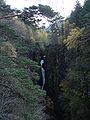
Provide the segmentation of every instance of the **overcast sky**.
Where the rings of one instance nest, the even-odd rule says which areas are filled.
[[[24,7],[28,7],[34,5],[43,4],[44,5],[48,5],[54,9],[56,11],[60,12],[61,15],[65,17],[67,17],[70,13],[73,8],[74,8],[76,1],[77,0],[6,0],[7,4],[11,5],[13,7],[11,8],[23,9]],[[82,6],[84,1],[84,0],[79,0],[81,4]]]

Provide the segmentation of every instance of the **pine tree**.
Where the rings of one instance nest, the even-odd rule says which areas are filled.
[[[83,16],[84,15],[90,12],[90,0],[85,0],[82,12],[83,12]]]
[[[81,5],[79,1],[78,2],[77,0],[76,5],[74,12],[73,10],[69,19],[70,23],[75,23],[77,27],[81,27],[81,23],[82,15],[82,9]]]

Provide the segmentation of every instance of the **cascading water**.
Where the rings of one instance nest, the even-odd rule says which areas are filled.
[[[42,81],[42,87],[41,85],[42,89],[44,89],[45,83],[45,70],[44,66],[45,62],[44,57],[46,56],[42,57],[41,62],[40,60],[41,69]]]

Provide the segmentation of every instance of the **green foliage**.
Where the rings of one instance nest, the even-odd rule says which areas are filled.
[[[45,115],[43,112],[43,105],[41,104],[42,100],[45,95],[45,91],[41,90],[38,85],[36,85],[39,78],[39,71],[40,67],[36,61],[39,61],[40,54],[44,49],[44,43],[47,38],[47,33],[41,29],[36,29],[41,21],[40,17],[46,17],[51,23],[49,30],[49,39],[51,40],[50,44],[46,49],[46,83],[47,93],[52,99],[54,103],[54,106],[58,119],[69,120],[89,120],[90,118],[90,86],[90,55],[90,4],[89,0],[86,0],[82,8],[78,0],[75,9],[71,14],[70,19],[63,21],[63,18],[59,14],[54,12],[49,6],[45,5],[34,6],[24,9],[21,14],[19,10],[14,10],[18,16],[17,21],[15,18],[11,21],[5,19],[0,21],[0,99],[0,113],[1,111],[0,118],[2,120],[17,120],[42,120],[46,119]],[[10,9],[10,6],[5,5],[5,2],[2,0],[0,3],[0,16],[9,15],[7,14],[12,13],[13,10]],[[23,20],[25,22],[21,22],[19,19]],[[26,23],[27,25],[23,24]]]
[[[4,39],[5,35],[7,35],[7,38],[10,37],[8,38],[12,37],[10,38],[15,39],[17,36],[17,34],[16,34],[14,29],[12,29],[7,25],[1,22],[0,23],[0,30],[2,27],[2,31],[0,31],[1,35],[1,37],[2,35]],[[3,34],[4,34],[4,35],[3,36]]]
[[[40,29],[41,30],[37,30],[35,34],[35,40],[39,42],[45,42],[45,41],[47,38],[47,34],[44,30]]]
[[[4,42],[2,43],[1,52],[2,52],[7,54],[8,56],[13,58],[14,57],[15,58],[17,54],[16,51],[16,50],[12,45],[10,42]]]
[[[51,40],[57,41],[58,38],[57,33],[58,28],[59,28],[59,41],[63,40],[62,41],[62,46],[64,43],[64,47],[65,51],[62,51],[61,47],[60,45],[60,49],[53,47],[52,49],[52,44],[50,45],[50,49],[48,46],[47,55],[47,81],[48,79],[47,86],[49,97],[50,95],[54,103],[55,111],[56,109],[56,114],[58,117],[58,119],[69,120],[89,120],[90,118],[90,70],[90,1],[88,0],[86,0],[83,7],[82,8],[79,2],[77,2],[75,9],[71,14],[70,18],[69,19],[62,22],[61,27],[60,26],[58,27],[54,23],[51,25],[52,29],[51,28],[50,34]],[[64,57],[60,57],[63,55],[64,55]],[[61,76],[61,75],[63,75],[62,79]],[[53,42],[54,44],[56,43],[54,42]],[[63,62],[62,60],[63,58]]]
[[[39,81],[39,71],[40,67],[37,62],[33,61],[34,60],[29,59],[28,54],[32,54],[31,51],[34,51],[35,47],[35,45],[34,40],[33,42],[31,38],[32,36],[30,33],[30,37],[22,37],[21,34],[17,34],[16,30],[17,28],[15,25],[16,29],[11,26],[11,24],[8,24],[8,26],[6,21],[6,23],[0,22],[0,119],[2,120],[11,119],[16,120],[14,119],[21,120],[35,120],[41,120],[42,116],[45,117],[44,113],[41,108],[44,106],[41,103],[42,99],[45,95],[46,94],[45,91],[41,90],[39,86],[37,84],[36,86],[38,79]],[[39,110],[39,113],[36,113],[37,109]],[[36,118],[34,117],[35,113],[37,117]]]
[[[83,8],[83,12],[82,10],[83,14],[84,15],[90,12],[90,1],[89,0],[85,0]]]
[[[33,77],[31,72],[29,71],[32,70],[33,70],[34,73],[34,68],[36,67],[32,68],[28,65],[32,64],[30,65],[33,67],[33,63],[35,65],[36,63],[32,61],[28,60],[24,58],[25,59],[20,59],[20,58],[13,60],[7,56],[2,56],[1,54],[0,59],[1,60],[0,63],[1,63],[0,66],[0,79],[3,81],[0,81],[0,84],[1,88],[5,86],[9,87],[12,91],[9,92],[8,95],[10,94],[14,95],[14,94],[19,95],[15,97],[18,98],[19,96],[22,101],[23,99],[22,107],[24,104],[25,108],[26,109],[22,108],[18,108],[24,110],[22,114],[20,109],[20,111],[17,111],[24,116],[24,114],[30,115],[28,114],[34,114],[35,108],[36,107],[38,106],[39,99],[40,97],[45,95],[45,94],[41,89],[40,91],[39,87],[34,85],[33,82]],[[6,93],[3,89],[0,90],[3,92],[5,92],[5,93],[2,94],[6,94]],[[16,115],[16,113],[11,112],[12,115]],[[3,101],[5,101],[3,97],[3,96],[1,97]],[[17,104],[14,100],[13,105],[16,104]],[[0,103],[3,108],[5,108],[3,107],[5,106]],[[5,95],[7,99],[8,99],[8,96]],[[30,119],[29,116],[28,117],[27,115],[28,119]],[[13,99],[11,98],[13,97],[9,98],[9,99]],[[4,113],[2,110],[1,113],[2,111],[4,115]],[[38,77],[34,78],[36,79]],[[8,89],[6,88],[5,88],[6,90]],[[15,108],[16,107],[12,108],[15,109]],[[4,118],[6,117],[4,116],[3,116]],[[35,74],[33,75],[36,76]],[[26,60],[26,64],[25,62]],[[20,61],[20,65],[19,63]],[[6,104],[8,104],[7,102]],[[20,115],[19,117],[21,117]],[[31,111],[33,112],[30,112]],[[2,114],[1,115],[2,117]]]
[[[87,18],[84,17],[90,13],[90,1],[89,0],[85,0],[83,7],[82,8],[79,2],[80,1],[77,1],[76,6],[74,12],[73,10],[69,18],[70,23],[75,23],[77,27],[81,27],[79,28],[84,27],[85,27],[85,23],[87,23]]]
[[[89,77],[88,77],[90,69],[89,70],[90,62],[89,64],[90,59],[90,55],[89,57],[90,51],[89,37],[90,27],[90,23],[88,19],[89,19],[89,14],[85,14],[86,18],[83,20],[87,20],[85,21],[84,22],[84,28],[81,29],[76,27],[76,28],[71,29],[71,30],[67,38],[67,39],[64,40],[66,47],[67,45],[66,57],[66,61],[68,66],[67,68],[67,72],[65,80],[61,82],[60,87],[63,92],[64,96],[64,97],[68,99],[69,107],[68,105],[70,112],[71,110],[71,119],[76,120],[89,120],[89,112],[90,105],[89,107],[90,96],[89,91],[90,93]]]
[[[40,13],[48,18],[51,18],[55,16],[56,14],[52,8],[49,7],[51,6],[43,5],[39,4],[39,9]]]
[[[62,18],[58,12],[51,20],[50,22],[52,23],[50,26],[49,30],[48,31],[49,34],[48,34],[50,41],[49,39],[50,43],[51,44],[56,44],[60,43],[60,37],[62,37],[63,32],[62,31],[63,27],[62,29],[63,21],[62,23]]]
[[[70,23],[75,23],[77,27],[81,27],[81,23],[82,13],[82,8],[79,1],[76,2],[76,4],[74,12],[73,10],[69,19]]]
[[[13,11],[13,10],[10,9],[10,5],[6,5],[5,0],[0,0],[0,17],[4,15],[7,15]]]

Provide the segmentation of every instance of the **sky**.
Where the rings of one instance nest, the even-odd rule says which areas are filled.
[[[25,7],[29,7],[29,6],[41,4],[45,5],[49,5],[54,11],[59,12],[60,12],[61,16],[66,17],[68,17],[70,14],[72,9],[73,10],[74,9],[76,2],[76,0],[6,0],[6,3],[10,5],[11,5],[12,8],[16,8],[21,10],[22,9]],[[79,0],[81,4],[82,6],[84,2],[84,0]]]

